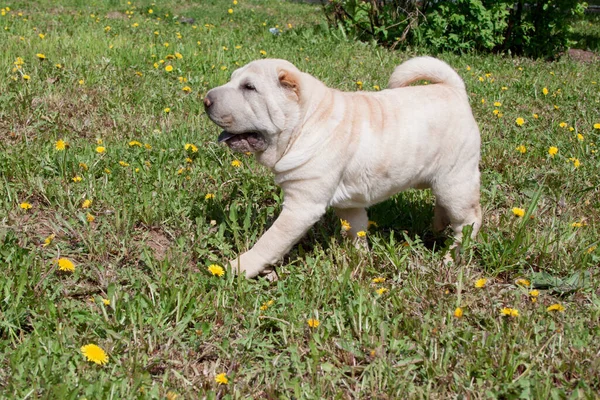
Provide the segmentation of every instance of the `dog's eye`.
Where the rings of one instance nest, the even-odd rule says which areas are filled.
[[[244,84],[243,87],[245,90],[254,91],[256,91],[256,89],[254,85],[252,83],[248,82]]]

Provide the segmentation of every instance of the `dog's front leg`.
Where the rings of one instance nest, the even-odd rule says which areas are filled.
[[[291,248],[324,214],[326,210],[326,205],[303,202],[295,202],[286,200],[281,213],[273,224],[250,250],[230,262],[232,269],[237,272],[244,272],[247,278],[255,277],[265,270],[267,266],[274,264],[280,260]]]

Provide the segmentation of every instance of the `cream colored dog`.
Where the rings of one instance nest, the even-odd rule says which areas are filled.
[[[431,188],[436,197],[434,217],[434,230],[441,230],[450,225],[457,241],[461,239],[463,226],[472,225],[472,235],[476,236],[481,224],[479,159],[480,155],[480,134],[472,113],[462,79],[450,66],[435,58],[419,57],[407,61],[396,68],[389,81],[389,89],[376,92],[343,92],[330,88],[314,77],[301,71],[285,60],[266,59],[252,62],[234,72],[227,84],[210,90],[203,102],[210,119],[225,131],[218,138],[235,151],[255,152],[257,160],[274,171],[276,183],[284,190],[283,210],[275,222],[250,250],[230,262],[233,269],[250,277],[256,276],[281,259],[290,249],[326,211],[331,205],[339,217],[350,222],[350,236],[356,238],[357,232],[367,230],[368,221],[366,208],[408,188]],[[418,86],[407,86],[417,80],[430,80],[433,84]]]

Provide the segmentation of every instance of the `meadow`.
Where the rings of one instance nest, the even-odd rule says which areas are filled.
[[[279,280],[248,280],[218,269],[255,242],[279,213],[283,199],[269,172],[250,156],[235,154],[215,141],[220,131],[205,115],[202,100],[208,89],[225,83],[234,69],[260,57],[284,58],[333,87],[349,91],[383,90],[394,67],[411,56],[429,54],[425,48],[394,51],[352,40],[339,30],[328,28],[318,6],[270,0],[204,1],[41,0],[33,2],[9,0],[0,5],[0,264],[0,398],[97,399],[298,398],[598,398],[600,391],[600,249],[599,154],[600,118],[599,61],[579,62],[563,56],[552,62],[499,55],[437,54],[463,76],[482,135],[482,203],[485,221],[477,240],[462,243],[462,264],[443,263],[450,241],[431,232],[434,199],[429,191],[408,191],[370,209],[369,255],[352,247],[333,212],[329,212],[277,266]],[[578,23],[579,38],[598,52],[600,22],[594,18]]]

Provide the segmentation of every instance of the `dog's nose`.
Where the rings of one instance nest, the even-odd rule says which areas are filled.
[[[213,103],[213,102],[208,94],[203,101],[205,108],[209,108]]]

